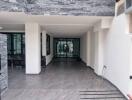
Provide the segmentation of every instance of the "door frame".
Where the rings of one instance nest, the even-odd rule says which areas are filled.
[[[54,48],[53,53],[53,54],[55,58],[80,58],[80,38],[64,38],[58,37],[60,38],[53,38],[53,50]],[[79,41],[79,48],[78,46],[79,52],[78,57],[73,57],[75,56],[71,57],[68,57],[66,52],[66,57],[57,57],[56,55],[57,47],[55,46],[57,46],[56,42],[57,44],[56,40],[65,40],[67,45],[67,41],[69,40],[73,40],[76,39]]]

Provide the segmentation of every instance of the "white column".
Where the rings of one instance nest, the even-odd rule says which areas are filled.
[[[105,42],[104,43],[105,38],[105,34],[107,34],[109,29],[111,26],[113,19],[112,18],[108,18],[106,19],[102,19],[101,22],[97,23],[97,24],[94,29],[95,35],[95,58],[94,56],[95,60],[95,64],[94,62],[95,69],[94,69],[96,74],[101,75],[103,74],[104,62],[104,48],[105,50],[104,46]]]
[[[42,55],[46,57],[46,31],[43,31],[42,34]]]
[[[39,74],[41,71],[41,57],[40,42],[40,28],[39,24],[35,23],[26,23],[25,26],[25,35],[26,51],[26,74]]]
[[[95,50],[96,48],[95,53],[95,69],[94,69],[96,74],[101,75],[102,75],[102,72],[104,64],[104,35],[103,31],[99,31],[98,33],[97,31],[95,36],[96,42],[95,40],[96,45]]]
[[[88,38],[86,40],[87,44],[86,42],[87,46],[86,44],[87,56],[87,66],[90,66],[90,54],[91,50],[90,52],[91,44],[91,39],[90,41],[91,36],[91,33],[89,32],[87,32],[86,38]]]

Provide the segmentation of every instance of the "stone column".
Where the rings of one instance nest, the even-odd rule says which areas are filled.
[[[7,90],[8,86],[8,69],[7,64],[8,66],[7,59],[7,36],[4,34],[0,34],[0,49],[1,61],[0,65],[1,63],[1,67],[0,74],[1,72],[0,79],[0,90],[1,94],[0,95],[1,95]]]

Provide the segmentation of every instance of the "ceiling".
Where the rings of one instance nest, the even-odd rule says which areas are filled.
[[[93,25],[100,20],[105,17],[100,17],[86,16],[47,16],[37,15],[39,16],[33,15],[27,15],[23,13],[13,13],[1,12],[0,15],[0,27],[4,27],[2,28],[4,29],[0,30],[1,31],[25,31],[25,23],[29,22],[33,22],[38,23],[40,24],[42,29],[47,31],[55,36],[78,36],[82,35],[82,34],[87,32],[89,27]],[[110,18],[108,17],[106,17],[106,18]]]
[[[44,27],[45,30],[48,30],[46,31],[52,34],[56,37],[72,37],[70,36],[75,37],[80,36],[88,31],[88,27],[90,26],[86,25],[48,25],[44,26],[41,27]]]
[[[1,24],[0,22],[0,27],[4,28],[1,30],[0,31],[6,31],[4,32],[8,31],[6,32],[13,31],[24,32],[25,28],[25,25],[23,24]]]

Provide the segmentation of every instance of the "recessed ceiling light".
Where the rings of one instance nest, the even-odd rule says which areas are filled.
[[[0,27],[0,30],[4,29],[2,28],[4,27]]]

